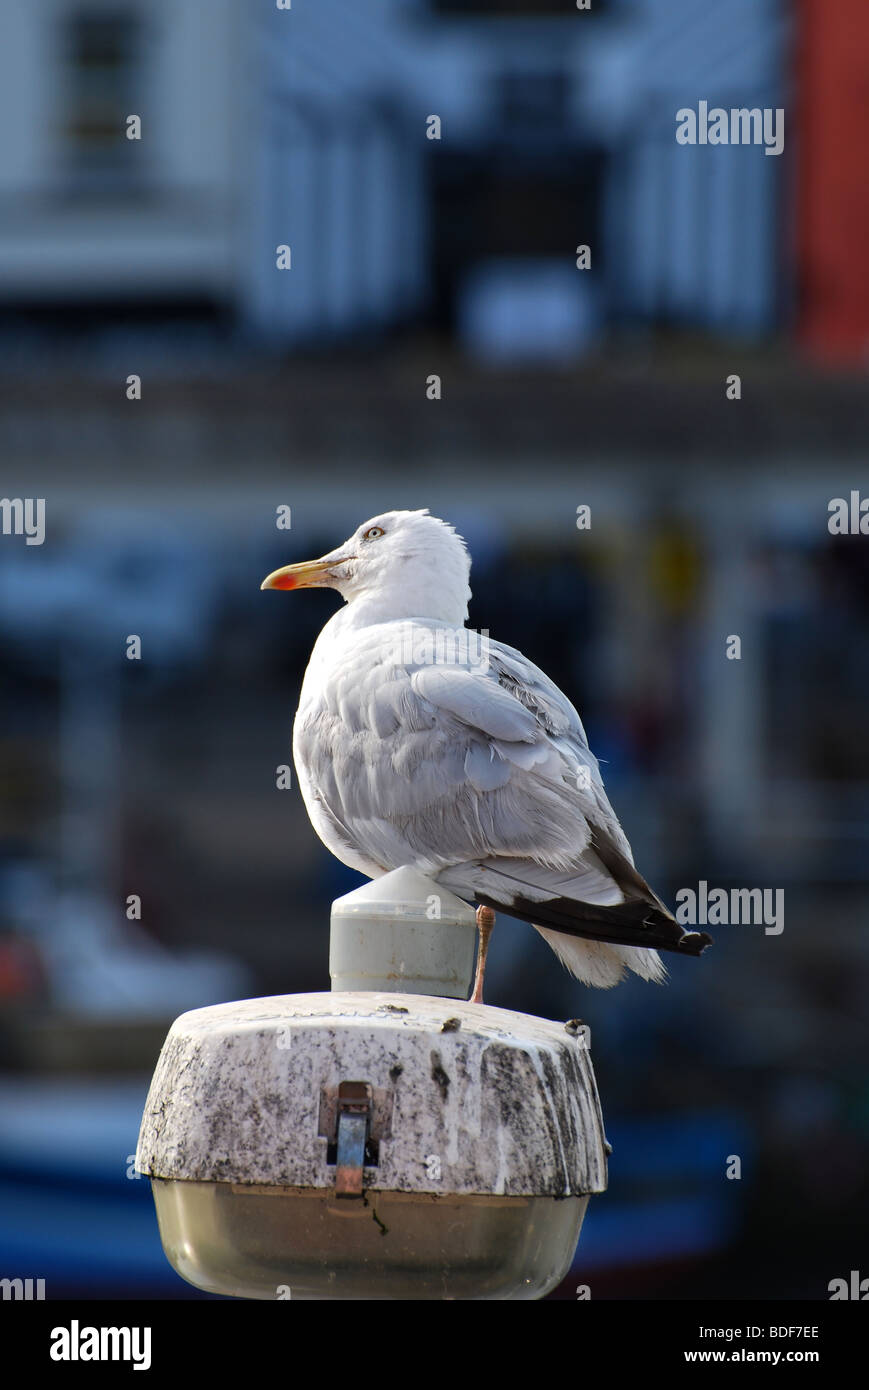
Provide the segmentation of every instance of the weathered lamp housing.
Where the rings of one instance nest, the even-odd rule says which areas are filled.
[[[606,1148],[596,1087],[583,1029],[413,990],[414,983],[448,979],[465,994],[473,961],[473,911],[430,881],[401,869],[364,888],[358,915],[338,900],[332,957],[333,978],[380,961],[386,977],[376,989],[276,997],[223,1004],[183,1014],[170,1029],[152,1082],[139,1141],[137,1168],[151,1177],[164,1249],[179,1274],[203,1289],[251,1298],[426,1299],[534,1299],[561,1281],[570,1264],[590,1194],[606,1187]],[[454,927],[453,965],[431,945],[437,919],[423,932],[401,932],[402,912],[390,912],[389,901],[401,903],[412,926],[438,893]]]

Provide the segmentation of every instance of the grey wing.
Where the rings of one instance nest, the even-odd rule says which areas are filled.
[[[578,712],[555,684],[520,652],[497,643],[489,643],[490,664],[498,686],[535,719],[531,742],[534,754],[498,736],[489,747],[508,769],[520,804],[539,806],[544,788],[548,815],[531,855],[498,851],[487,858],[446,869],[438,879],[456,892],[472,890],[477,900],[561,933],[639,947],[659,947],[699,953],[710,939],[697,933],[685,933],[634,866],[630,846],[604,789],[598,763],[591,751]],[[476,719],[477,732],[489,733],[486,719]],[[426,688],[438,683],[434,677],[422,677]],[[453,712],[463,712],[454,698]]]
[[[608,800],[576,710],[552,682],[516,650],[489,641],[487,666],[377,664],[368,649],[363,660],[348,659],[311,727],[297,730],[298,746],[306,748],[313,783],[326,813],[362,863],[387,869],[410,863],[461,895],[565,933],[633,945],[674,947],[684,934],[633,866],[630,848]]]

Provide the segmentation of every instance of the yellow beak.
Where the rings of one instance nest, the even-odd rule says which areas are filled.
[[[261,585],[261,590],[271,589],[288,590],[310,587],[324,587],[321,577],[333,568],[337,561],[326,558],[317,560],[289,565],[276,570],[267,576]]]

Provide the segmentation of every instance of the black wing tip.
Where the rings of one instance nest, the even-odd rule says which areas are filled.
[[[569,898],[558,898],[540,904],[516,897],[509,906],[479,894],[477,900],[498,911],[567,935],[633,947],[667,950],[698,957],[714,940],[705,932],[685,931],[669,913],[645,901],[635,899],[613,906],[597,906]]]
[[[706,932],[684,930],[668,912],[654,908],[651,913],[647,913],[642,922],[643,928],[653,931],[656,937],[654,944],[662,949],[669,949],[683,954],[699,957],[709,946],[714,944],[713,938]],[[661,940],[661,932],[666,934],[667,940]]]
[[[654,908],[643,920],[643,927],[657,929],[663,926],[667,930],[671,930],[674,925],[680,929],[681,934],[673,939],[672,948],[685,954],[700,956],[709,946],[714,944],[714,940],[708,933],[694,930],[686,931],[667,913]]]
[[[709,946],[714,944],[714,939],[706,932],[689,931],[691,932],[684,932],[676,944],[676,949],[683,953],[699,957]]]

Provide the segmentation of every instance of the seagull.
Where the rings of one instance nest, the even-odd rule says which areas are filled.
[[[294,724],[293,750],[302,796],[314,830],[341,862],[373,879],[404,865],[414,868],[477,907],[479,946],[472,1002],[481,1002],[486,958],[496,910],[531,923],[571,973],[586,985],[610,989],[630,970],[647,981],[663,982],[667,975],[657,949],[698,956],[712,940],[705,932],[685,931],[635,868],[631,848],[607,796],[576,708],[552,681],[519,651],[467,628],[470,560],[465,542],[452,526],[424,509],[388,511],[363,523],[347,541],[319,559],[285,566],[267,575],[260,588],[274,590],[330,587],[346,602],[321,629],[306,671]]]

